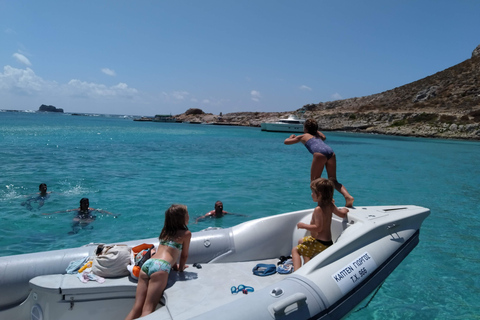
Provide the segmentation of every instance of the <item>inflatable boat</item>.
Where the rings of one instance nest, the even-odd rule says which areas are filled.
[[[187,264],[188,268],[183,272],[172,271],[162,300],[155,312],[141,319],[246,319],[341,319],[373,292],[418,244],[420,227],[430,212],[428,208],[406,205],[358,207],[351,209],[345,219],[334,216],[331,227],[334,244],[316,256],[293,273],[275,273],[265,276],[258,276],[258,267],[277,265],[280,257],[290,255],[292,247],[297,244],[298,240],[308,234],[305,230],[295,228],[298,222],[309,223],[313,209],[291,212],[248,221],[229,228],[193,232]],[[84,247],[12,256],[0,257],[0,319],[70,320],[101,319],[123,319],[132,307],[135,298],[136,282],[131,276],[108,278],[102,283],[94,281],[83,282],[74,274],[66,274],[70,262],[93,255],[98,245],[91,244]],[[130,246],[146,243],[158,244],[158,238],[123,242]]]

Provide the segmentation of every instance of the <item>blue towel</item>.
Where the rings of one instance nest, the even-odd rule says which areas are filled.
[[[288,259],[282,263],[278,265],[277,270],[278,273],[283,274],[288,274],[293,272],[294,271],[292,259]]]
[[[80,259],[72,261],[71,261],[66,269],[66,273],[69,274],[73,274],[78,273],[78,271],[81,267],[86,264],[90,256],[86,256],[85,258]]]

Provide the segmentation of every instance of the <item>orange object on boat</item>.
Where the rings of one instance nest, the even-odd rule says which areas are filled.
[[[152,244],[144,244],[146,243],[139,245],[132,248],[132,250],[134,254],[135,255],[139,253],[140,251],[148,249],[152,247],[154,245]]]
[[[134,266],[132,270],[133,275],[138,278],[139,277],[141,268],[138,266]]]

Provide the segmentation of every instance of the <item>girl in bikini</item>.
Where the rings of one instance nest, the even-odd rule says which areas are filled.
[[[311,181],[321,177],[324,167],[325,167],[328,175],[328,179],[334,183],[335,189],[345,197],[346,203],[345,207],[353,207],[354,198],[349,194],[345,187],[337,181],[336,174],[336,156],[332,148],[325,143],[326,138],[324,134],[318,131],[318,123],[313,119],[307,119],[304,124],[304,134],[297,136],[293,134],[283,142],[287,145],[295,144],[301,142],[305,145],[308,151],[313,154],[313,159],[311,167]]]
[[[159,245],[154,255],[142,265],[138,281],[134,306],[125,319],[130,320],[145,316],[153,312],[159,303],[167,284],[169,273],[171,269],[183,272],[186,267],[186,263],[191,237],[191,233],[187,227],[189,219],[188,211],[186,206],[173,204],[165,213],[165,219],[164,226],[159,237]],[[179,264],[176,263],[179,259]]]

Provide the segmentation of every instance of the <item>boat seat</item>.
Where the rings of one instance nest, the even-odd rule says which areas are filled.
[[[27,299],[23,304],[35,314],[35,319],[81,319],[85,318],[85,310],[94,310],[93,314],[99,315],[104,314],[109,314],[110,319],[122,319],[127,315],[131,308],[135,299],[136,289],[136,283],[127,276],[119,278],[106,278],[104,282],[89,281],[85,283],[81,282],[76,275],[68,274],[55,274],[35,277],[29,283],[31,290],[30,294]]]
[[[90,296],[94,293],[99,298],[104,295],[112,298],[112,294],[116,296],[135,296],[136,287],[137,283],[132,280],[130,280],[128,276],[117,278],[105,278],[105,282],[101,283],[94,281],[89,281],[86,283],[81,282],[77,277],[77,275],[69,274],[56,274],[52,275],[45,275],[36,277],[30,280],[30,286],[32,291],[73,296]]]

